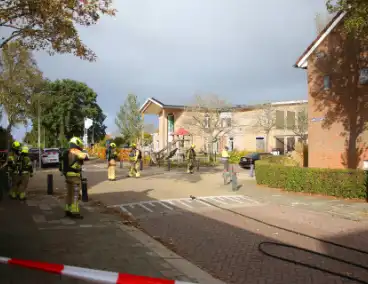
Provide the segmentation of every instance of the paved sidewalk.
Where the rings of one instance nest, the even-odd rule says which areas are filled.
[[[368,221],[368,203],[363,200],[354,200],[340,199],[328,196],[314,195],[301,193],[289,192],[257,185],[255,181],[244,180],[240,180],[242,186],[238,192],[240,194],[248,195],[249,197],[266,204],[270,204],[293,207],[316,212],[322,212],[341,218],[357,221]]]
[[[6,198],[0,203],[0,256],[34,260],[78,266],[133,274],[203,283],[222,283],[169,250],[156,241],[135,228],[124,225],[121,217],[103,212],[106,209],[84,204],[82,209],[85,219],[75,221],[65,218],[61,204],[57,197],[47,196],[40,192],[31,193],[27,202],[12,201]],[[1,283],[87,283],[82,281],[69,279],[58,276],[36,271],[4,265],[0,265]]]

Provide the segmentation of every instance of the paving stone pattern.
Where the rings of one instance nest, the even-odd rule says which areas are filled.
[[[183,198],[159,200],[155,200],[134,202],[111,206],[113,208],[118,208],[123,212],[136,218],[143,218],[147,215],[164,216],[171,214],[180,214],[181,212],[192,211],[199,212],[207,210],[213,210],[216,206],[220,205],[227,208],[245,207],[252,206],[262,206],[259,202],[246,196],[238,195],[225,195],[223,196],[212,196],[196,197],[195,199],[187,198]]]
[[[61,204],[54,198],[50,196],[31,196],[28,201],[22,203],[5,199],[0,205],[0,251],[1,256],[35,260],[72,265],[90,268],[114,271],[163,278],[171,278],[195,282],[174,268],[169,263],[121,229],[121,219],[112,215],[95,212],[95,208],[83,206],[82,212],[85,216],[84,220],[73,221],[64,218]],[[29,270],[5,265],[0,266],[1,283],[87,283],[82,281],[63,278],[42,272]]]
[[[368,255],[352,252],[277,229],[273,228],[225,211],[216,210],[197,213],[188,211],[188,213],[168,215],[164,218],[152,215],[148,215],[140,220],[141,226],[153,236],[157,236],[174,247],[177,253],[188,259],[225,282],[238,284],[251,283],[271,283],[275,284],[288,283],[311,283],[315,284],[342,283],[356,283],[326,273],[272,258],[261,253],[258,249],[259,243],[267,241],[274,241],[293,245],[358,263],[368,267]],[[296,249],[273,246],[267,246],[267,252],[296,261],[320,267],[333,272],[354,276],[364,281],[368,281],[368,270],[360,269],[311,253],[307,253]],[[300,231],[318,236],[323,231],[323,227],[332,222],[339,223],[338,219],[332,219],[327,215],[322,217],[317,215],[312,218],[314,223],[319,219],[323,220],[318,229],[302,224],[295,224],[294,216],[292,222],[285,222],[285,219],[278,218],[272,219],[271,223]],[[364,233],[352,230],[345,238],[341,235],[323,236],[325,239],[337,241],[345,245],[355,245],[364,250],[368,244],[365,231],[364,239],[357,240],[357,236]],[[281,210],[277,207],[264,207],[251,207],[234,209],[246,213],[251,210],[254,217],[261,216],[266,218]],[[298,216],[297,218],[305,218],[308,212],[298,212],[294,210],[288,212]],[[260,210],[268,212],[260,215]],[[330,231],[337,232],[332,227]]]

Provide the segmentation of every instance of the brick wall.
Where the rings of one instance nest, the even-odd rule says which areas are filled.
[[[362,55],[361,50],[364,45],[343,35],[339,26],[320,44],[315,53],[311,55],[308,61],[308,112],[310,121],[308,130],[309,136],[309,166],[325,168],[352,168],[361,167],[363,159],[367,157],[366,152],[367,134],[364,129],[368,116],[367,102],[368,94],[368,85],[361,85],[357,83],[360,70],[366,66],[367,61],[357,60],[358,56]]]

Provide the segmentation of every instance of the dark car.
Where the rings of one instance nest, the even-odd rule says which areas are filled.
[[[29,151],[29,156],[32,161],[35,161],[33,160],[39,161],[39,159],[40,153],[39,148],[30,148]],[[43,151],[41,148],[41,152]]]
[[[245,156],[240,158],[239,165],[242,168],[250,168],[251,165],[255,165],[255,161],[259,160],[264,156],[272,156],[272,154],[270,153],[260,153],[254,152],[256,153],[251,153]]]

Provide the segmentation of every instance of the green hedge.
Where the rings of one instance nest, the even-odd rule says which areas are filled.
[[[255,170],[257,184],[266,185],[273,188],[281,188],[287,191],[300,192],[318,194],[347,198],[358,198],[362,199],[366,198],[365,173],[361,170],[333,169],[306,168],[300,167],[286,166],[279,164],[270,163],[264,160],[256,161],[256,172]]]
[[[238,164],[240,162],[240,158],[245,156],[251,153],[257,152],[255,151],[249,151],[245,150],[241,151],[234,150],[230,152],[229,151],[230,156],[229,159],[229,163],[232,164]],[[219,155],[219,159],[221,159],[221,152]]]

